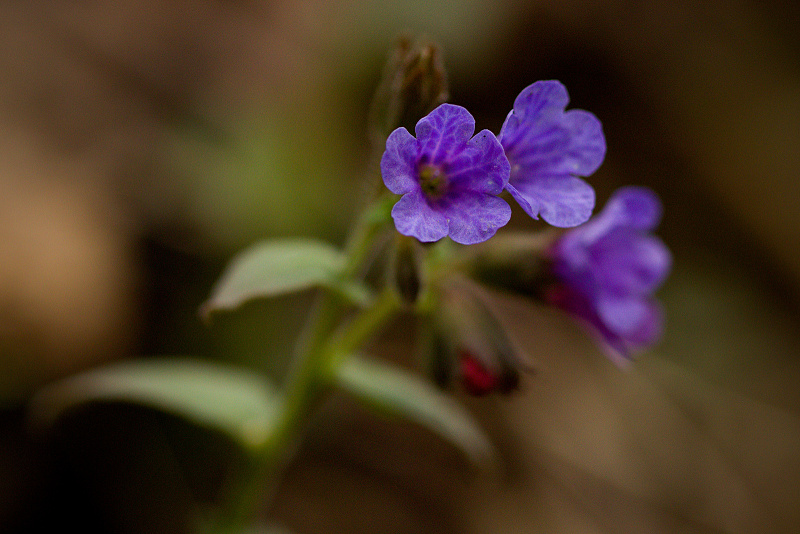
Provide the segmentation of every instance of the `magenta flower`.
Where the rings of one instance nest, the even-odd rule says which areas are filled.
[[[601,164],[605,155],[606,145],[600,121],[591,113],[581,110],[564,111],[569,99],[566,88],[558,81],[539,81],[525,88],[516,98],[513,109],[507,117],[498,136],[511,166],[510,180],[506,188],[523,209],[536,220],[540,215],[549,224],[559,227],[573,227],[588,220],[594,207],[595,197],[593,188],[579,177],[591,175]]]
[[[464,107],[444,103],[418,122],[415,129],[416,139],[403,127],[391,132],[381,162],[381,171],[385,185],[392,193],[403,195],[391,211],[397,230],[402,234],[414,237],[423,242],[434,242],[448,235],[456,243],[473,244],[487,240],[509,221],[511,214],[510,206],[496,195],[501,194],[509,179],[509,164],[495,135],[485,129],[472,138],[475,128],[474,119]]]
[[[587,223],[564,234],[553,247],[553,271],[559,281],[557,288],[549,293],[548,298],[553,303],[586,321],[598,331],[618,362],[626,361],[618,356],[629,358],[632,350],[645,347],[655,342],[661,334],[662,316],[661,309],[651,295],[665,279],[671,267],[671,254],[661,240],[649,233],[658,225],[661,215],[661,205],[656,195],[647,188],[627,187],[616,191],[600,214]]]

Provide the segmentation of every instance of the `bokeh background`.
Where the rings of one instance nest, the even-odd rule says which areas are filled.
[[[234,251],[270,236],[309,235],[340,243],[359,204],[368,174],[366,115],[386,54],[402,30],[441,43],[451,82],[451,101],[471,109],[480,126],[497,132],[518,91],[535,80],[556,78],[567,84],[574,106],[593,111],[604,123],[609,155],[592,179],[600,206],[619,185],[640,184],[655,188],[666,206],[660,234],[674,252],[674,272],[660,293],[668,317],[664,340],[625,371],[612,366],[571,320],[504,296],[509,320],[537,362],[537,374],[524,377],[521,391],[510,397],[463,399],[483,422],[502,452],[503,466],[495,473],[474,473],[453,448],[412,425],[377,420],[342,398],[329,403],[294,463],[269,515],[293,531],[322,533],[655,532],[761,533],[800,532],[800,92],[800,4],[790,0],[676,1],[411,1],[233,0],[76,2],[31,0],[0,5],[0,531],[33,532],[75,526],[86,532],[186,532],[196,504],[210,502],[237,452],[231,443],[168,416],[132,406],[92,406],[45,433],[33,433],[27,425],[26,402],[39,386],[103,362],[146,355],[191,354],[280,373],[291,338],[309,303],[308,295],[252,305],[207,327],[197,319],[197,308]],[[383,345],[387,354],[403,354],[404,333],[397,328]],[[537,227],[517,214],[514,225]]]

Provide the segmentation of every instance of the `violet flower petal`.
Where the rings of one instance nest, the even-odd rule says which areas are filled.
[[[649,188],[629,186],[617,190],[609,201],[611,211],[614,212],[617,225],[623,225],[639,231],[650,231],[657,227],[662,215],[662,206],[657,196]]]
[[[649,316],[649,304],[639,296],[607,294],[603,292],[596,297],[595,304],[598,316],[605,326],[614,334],[620,336],[625,336],[640,329],[643,323]]]
[[[446,172],[453,188],[462,191],[466,190],[497,195],[501,194],[509,179],[510,167],[501,145],[492,132],[488,130],[482,130],[469,141],[463,150],[448,163]]]
[[[421,162],[438,164],[449,161],[464,148],[475,130],[474,118],[466,109],[460,106],[449,104],[442,104],[417,123],[415,130]]]
[[[644,187],[628,186],[617,190],[609,199],[603,210],[593,221],[592,225],[587,225],[586,231],[582,234],[585,240],[597,240],[601,235],[608,234],[614,227],[625,227],[643,232],[650,231],[657,227],[660,221],[662,213],[661,203],[653,191]]]
[[[616,228],[606,238],[597,240],[593,248],[593,258],[590,275],[597,279],[599,284],[614,291],[642,295],[651,292],[663,282],[671,266],[671,256],[669,251],[660,239],[654,236],[634,233],[628,229]]]
[[[664,320],[662,308],[657,302],[651,300],[646,302],[646,315],[641,321],[639,327],[634,331],[628,333],[625,337],[630,349],[646,347],[653,344],[661,337],[663,328]]]
[[[418,181],[416,175],[417,141],[405,128],[398,128],[391,133],[387,140],[386,149],[381,159],[380,166],[384,183],[391,192],[397,194],[406,194],[419,188]]]
[[[479,243],[487,240],[493,236],[499,228],[507,224],[511,216],[511,208],[504,200],[492,195],[483,193],[462,193],[454,198],[450,207],[445,213],[449,223],[449,236],[455,242],[466,245]]]
[[[401,234],[414,237],[423,242],[432,242],[437,241],[448,235],[449,227],[447,217],[438,210],[430,206],[421,191],[414,191],[403,196],[394,206],[391,213],[397,229]]]
[[[587,191],[592,188],[575,176],[588,176],[598,168],[604,159],[606,146],[601,123],[593,114],[582,110],[563,111],[569,101],[566,89],[559,81],[539,81],[524,89],[515,101],[514,108],[505,120],[498,137],[505,150],[511,166],[511,175],[507,188],[528,214],[536,219],[540,215],[551,225],[565,227],[575,226],[588,220],[594,205],[594,195],[592,191],[590,203]],[[580,203],[572,208],[575,201]]]
[[[574,227],[589,219],[595,204],[595,194],[593,188],[582,179],[571,176],[541,176],[534,180],[517,182],[513,185],[510,181],[506,188],[527,214],[537,220],[539,215],[550,224],[557,227]]]
[[[604,159],[606,146],[601,123],[592,113],[577,109],[564,111],[569,99],[565,86],[557,81],[538,81],[524,89],[515,100],[514,106],[501,129],[499,139],[513,163],[527,168],[532,172],[556,175],[570,175],[587,176],[596,171]]]

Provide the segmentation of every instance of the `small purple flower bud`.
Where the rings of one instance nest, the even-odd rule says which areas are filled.
[[[511,166],[510,179],[506,188],[527,214],[536,219],[540,216],[551,225],[559,227],[573,227],[588,220],[594,207],[595,197],[593,188],[579,177],[590,176],[602,163],[607,148],[600,121],[591,113],[581,110],[564,111],[569,99],[566,88],[559,81],[539,81],[525,88],[516,98],[513,109],[507,117],[498,136]]]
[[[448,236],[457,243],[473,244],[485,241],[510,220],[511,207],[499,197],[508,181],[509,165],[498,139],[489,130],[483,130],[472,138],[475,128],[474,119],[464,107],[448,104],[442,104],[417,123],[414,137],[404,128],[398,128],[389,136],[381,162],[381,171],[385,185],[393,193],[403,195],[393,208],[392,213],[397,230],[404,235],[412,236],[423,242],[433,242]]]
[[[651,296],[668,275],[671,265],[671,254],[661,240],[649,233],[658,225],[661,215],[661,205],[656,195],[648,189],[639,187],[626,187],[616,191],[600,214],[587,223],[564,234],[553,246],[553,271],[559,282],[548,295],[549,301],[589,323],[602,337],[618,363],[624,363],[633,350],[651,345],[660,337],[662,322],[661,308]]]

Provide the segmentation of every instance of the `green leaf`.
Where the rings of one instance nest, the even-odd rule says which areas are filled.
[[[30,409],[34,424],[49,425],[68,409],[93,401],[119,401],[140,404],[180,416],[201,426],[221,431],[248,448],[256,448],[264,442],[270,434],[281,399],[279,394],[271,384],[261,376],[240,368],[187,359],[171,358],[121,362],[72,376],[42,389],[34,398]]]
[[[459,447],[472,461],[479,465],[485,465],[494,458],[494,450],[492,444],[478,424],[465,408],[453,399],[437,389],[431,384],[395,366],[386,363],[353,356],[344,360],[337,370],[336,377],[340,386],[354,395],[363,402],[381,411],[402,417],[423,425]]]
[[[234,309],[248,300],[279,295],[299,291],[317,286],[328,287],[356,303],[363,304],[369,299],[369,290],[360,282],[342,279],[339,275],[345,263],[345,255],[338,249],[324,242],[300,238],[267,241],[248,248],[233,259],[213,288],[209,300],[201,307],[201,314],[206,318],[214,311]]]

